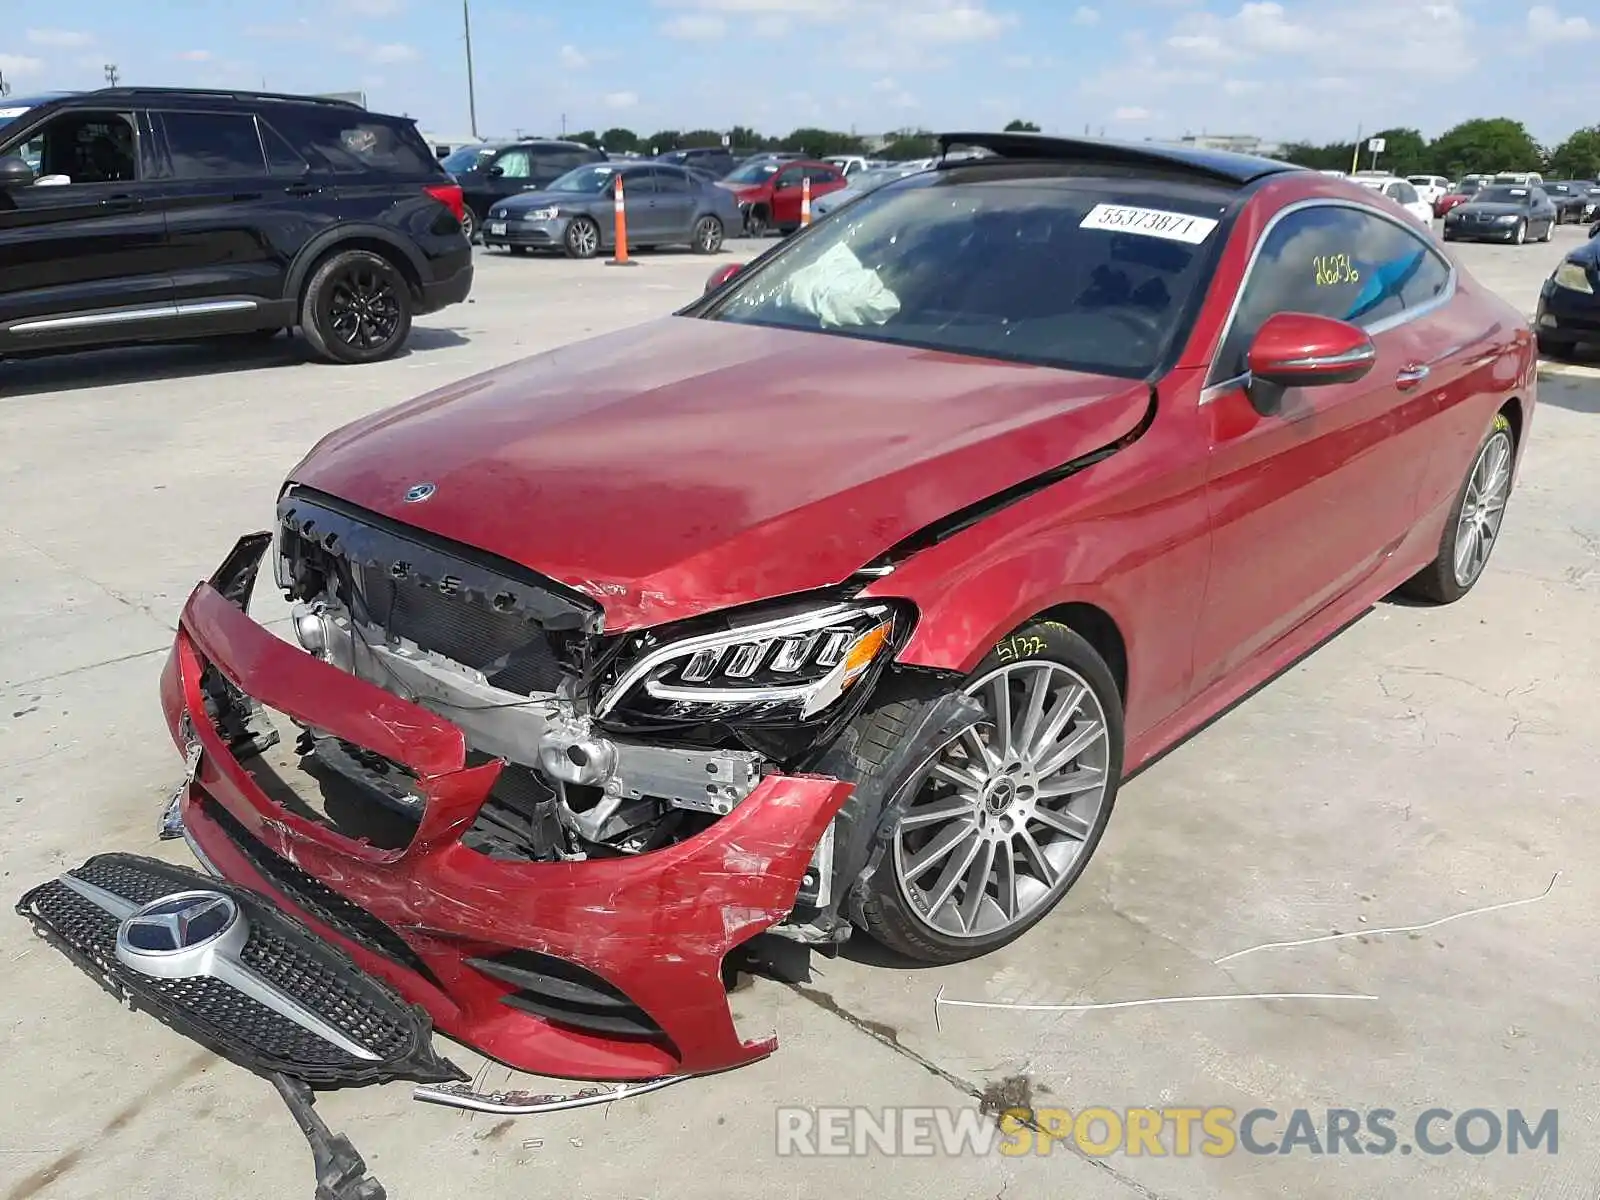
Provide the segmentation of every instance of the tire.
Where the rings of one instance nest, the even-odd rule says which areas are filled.
[[[722,222],[716,216],[706,215],[697,220],[694,227],[691,245],[694,252],[707,255],[719,253],[725,236]]]
[[[1509,418],[1498,412],[1473,458],[1445,524],[1435,560],[1402,586],[1401,593],[1437,605],[1450,604],[1467,595],[1481,578],[1500,532],[1505,506],[1510,496],[1516,449]],[[1480,513],[1491,512],[1487,546],[1482,545],[1484,521],[1478,520],[1481,555],[1473,554],[1468,572],[1458,571],[1458,559],[1468,527],[1466,510],[1470,500]],[[1480,480],[1480,470],[1497,472],[1491,477],[1488,473]],[[1491,511],[1481,506],[1496,505]]]
[[[510,255],[515,256],[524,256],[528,253],[529,247],[522,245],[508,245],[507,249]]]
[[[747,212],[745,220],[745,233],[747,237],[758,239],[765,238],[770,231],[770,219],[767,211],[764,207],[758,206]]]
[[[390,358],[405,345],[412,323],[413,298],[408,282],[391,261],[366,249],[337,251],[317,268],[306,287],[301,306],[301,326],[314,352],[327,361],[340,364],[368,363]]]
[[[576,259],[593,259],[600,251],[601,233],[598,224],[588,217],[577,217],[570,221],[563,236],[563,246],[568,257]]]
[[[1553,236],[1555,221],[1551,220],[1546,225],[1542,234],[1538,240],[1542,243],[1547,243],[1551,241]]]
[[[1527,237],[1527,223],[1525,219],[1519,219],[1515,226],[1512,240],[1512,244],[1517,245],[1521,245],[1525,244]]]
[[[481,224],[471,206],[465,206],[463,210],[463,216],[461,220],[461,226],[463,234],[471,244],[477,241],[479,236],[479,229]]]
[[[1119,688],[1104,660],[1081,636],[1059,623],[1033,622],[1003,640],[984,658],[965,685],[994,715],[1002,685],[1007,695],[1013,736],[1027,730],[1033,686],[1044,687],[1047,698],[1034,726],[1036,734],[1051,730],[1061,696],[1081,693],[1054,738],[1044,740],[1045,757],[1070,753],[1076,740],[1091,738],[1084,748],[1040,776],[1019,767],[991,771],[982,782],[959,763],[976,763],[977,746],[966,734],[942,750],[939,761],[911,784],[916,790],[890,835],[891,841],[870,881],[861,911],[863,931],[893,952],[924,963],[943,964],[979,957],[1013,941],[1049,913],[1077,881],[1096,849],[1114,807],[1123,761],[1123,715]],[[862,743],[892,741],[896,704],[861,718],[887,728],[863,730]],[[1005,747],[992,723],[976,737],[992,751]],[[947,766],[974,785],[966,794],[939,774]],[[1046,797],[1037,794],[1040,784],[1075,790]],[[1043,807],[1054,814],[1049,825],[1035,815]],[[1016,760],[1010,752],[999,762],[1002,769]],[[1009,902],[1005,900],[1005,878],[1011,881]]]

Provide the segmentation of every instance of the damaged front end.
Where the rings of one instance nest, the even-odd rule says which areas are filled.
[[[593,599],[529,571],[300,488],[281,498],[277,534],[246,537],[188,600],[162,681],[163,710],[189,770],[163,826],[184,839],[250,927],[326,952],[321,969],[371,986],[355,998],[329,991],[278,1004],[215,954],[154,1000],[157,1015],[256,1071],[324,1086],[406,1077],[424,1084],[423,1098],[475,1108],[513,1102],[474,1095],[451,1066],[412,1045],[434,1028],[517,1070],[598,1081],[660,1081],[727,1069],[771,1053],[775,1038],[742,1038],[727,998],[734,966],[773,961],[773,946],[833,946],[848,936],[851,898],[880,856],[898,782],[978,717],[978,706],[939,677],[892,666],[914,615],[894,602],[857,600],[850,589],[672,627],[609,636]],[[153,859],[127,865],[118,894],[95,861],[25,896],[22,909],[49,938],[125,997],[149,993],[148,960],[119,957],[114,947],[139,909],[168,895]],[[903,745],[872,769],[851,753],[850,726],[864,707],[891,695],[916,710]],[[413,1040],[375,1065],[327,1033],[371,1010],[406,1014]],[[268,1054],[217,1016],[234,990],[297,1028],[294,1053]],[[245,613],[267,553],[293,612],[295,647]],[[611,1098],[599,1090],[576,1097],[520,1097],[518,1112]],[[172,894],[200,894],[213,885],[193,872],[168,880]]]

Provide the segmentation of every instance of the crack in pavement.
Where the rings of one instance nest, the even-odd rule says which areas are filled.
[[[175,632],[176,626],[160,619],[147,605],[130,598],[109,585],[98,580],[48,551],[10,526],[0,525],[2,531],[59,569],[89,584],[117,602],[144,615],[165,629]]]
[[[800,984],[786,983],[785,987],[820,1010],[837,1017],[850,1027],[872,1039],[981,1104],[985,1098],[983,1088],[907,1046],[881,1024],[858,1016],[842,1006],[832,995]],[[1105,1172],[1143,1200],[1178,1200],[1157,1192],[1125,1174],[1105,1160],[1087,1155],[1072,1143],[1064,1143],[1070,1153],[1082,1161]],[[1053,1137],[1049,1130],[1032,1120],[1024,1120],[1019,1122],[1037,1133]]]

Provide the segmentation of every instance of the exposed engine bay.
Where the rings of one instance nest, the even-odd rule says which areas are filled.
[[[276,581],[293,605],[295,637],[308,653],[456,724],[468,739],[469,761],[502,760],[500,780],[462,843],[491,857],[528,861],[567,861],[645,853],[693,835],[740,805],[770,771],[808,769],[854,713],[904,632],[894,604],[853,602],[847,592],[662,633],[603,635],[600,605],[559,583],[346,506],[333,498],[291,489],[280,502],[275,555]],[[302,728],[293,747],[305,771],[335,775],[402,818],[421,819],[421,799],[398,767],[315,729]],[[827,903],[833,873],[831,829],[819,845],[801,897],[814,906]]]

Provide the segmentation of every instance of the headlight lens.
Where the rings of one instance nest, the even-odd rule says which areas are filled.
[[[1594,289],[1584,266],[1580,263],[1565,260],[1557,268],[1552,277],[1556,285],[1573,290],[1593,294]]]
[[[525,215],[525,219],[533,221],[542,221],[554,219],[558,214],[558,209],[553,206],[528,211]]]
[[[806,720],[832,705],[889,651],[895,640],[895,608],[883,603],[852,603],[835,605],[671,642],[646,652],[627,667],[597,705],[596,715],[602,718],[615,711],[667,717],[715,716],[752,711]]]
[[[1503,224],[1510,224],[1515,222],[1519,218],[1514,214],[1504,214],[1496,217],[1497,222]]]

